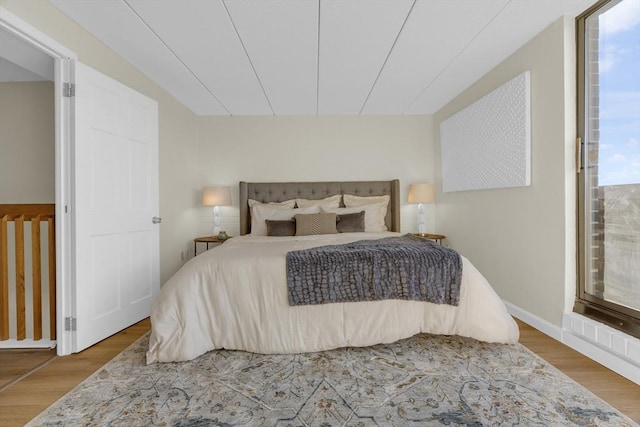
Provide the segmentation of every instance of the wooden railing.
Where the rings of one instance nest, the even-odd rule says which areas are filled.
[[[55,225],[55,204],[19,204],[15,205],[0,205],[0,312],[0,341],[10,339],[9,317],[10,293],[10,288],[15,290],[16,340],[26,340],[27,320],[25,278],[25,272],[31,272],[32,312],[33,336],[28,337],[35,341],[43,339],[43,307],[42,300],[43,288],[42,273],[41,223],[47,223],[47,239],[48,243],[45,255],[48,260],[48,279],[44,286],[48,286],[49,339],[55,341],[56,331],[56,312],[55,308],[56,282]],[[15,283],[9,283],[9,258],[10,248],[15,255]],[[8,226],[8,222],[14,222],[14,237],[13,247],[10,247]],[[31,242],[25,242],[25,222],[31,222]],[[31,265],[27,265],[25,270],[25,248],[31,251]]]

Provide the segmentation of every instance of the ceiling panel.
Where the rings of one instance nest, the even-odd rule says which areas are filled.
[[[129,4],[154,31],[232,115],[269,115],[273,114],[225,8],[221,0],[214,1],[208,0],[177,2],[173,0],[127,0]]]
[[[594,0],[125,0],[49,0],[55,5],[196,113],[201,115],[432,114],[562,15],[575,16],[593,4]]]
[[[355,115],[359,114],[376,79],[411,8],[412,0],[393,1],[385,0],[327,1],[321,1],[320,17],[319,87],[318,114],[346,114]]]
[[[482,33],[477,36],[443,73],[438,76],[403,113],[410,114],[433,114],[448,102],[533,38],[562,15],[576,16],[597,0],[577,0],[560,2],[556,0],[511,0],[501,12]],[[526,21],[520,18],[527,15]],[[503,36],[510,33],[510,37]]]
[[[189,71],[135,13],[124,1],[50,0],[53,4],[116,52],[161,86],[177,99],[198,114],[207,115],[227,115],[228,113],[212,95],[193,77]]]
[[[266,93],[275,115],[315,115],[317,111],[317,82],[318,22],[318,0],[236,0],[225,2],[232,19]]]
[[[379,78],[363,111],[364,114],[397,114],[405,110],[423,90],[458,54],[484,27],[487,23],[496,16],[509,0],[462,0],[456,1],[440,0],[417,1]]]

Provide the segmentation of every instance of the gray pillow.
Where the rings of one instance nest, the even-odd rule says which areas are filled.
[[[293,219],[291,220],[266,220],[267,230],[267,236],[294,236],[296,233],[296,223]]]
[[[365,232],[365,211],[361,211],[361,212],[349,214],[337,215],[337,222],[336,226],[338,233],[353,232]]]
[[[299,214],[295,215],[296,227],[296,235],[299,236],[325,234],[337,234],[336,225],[336,213],[320,213],[318,214]]]

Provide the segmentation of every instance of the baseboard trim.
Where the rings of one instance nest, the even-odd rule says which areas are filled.
[[[0,341],[0,349],[26,349],[49,348],[56,348],[56,340],[38,340],[28,339],[22,340],[10,339],[8,340]]]
[[[573,320],[584,317],[575,313],[563,316],[563,328],[555,325],[511,303],[504,301],[509,313],[513,316],[591,359],[635,383],[640,385],[640,359],[637,364],[615,353],[610,349],[588,339],[588,337],[573,329],[569,323]],[[635,341],[640,341],[633,337],[627,336],[629,341],[635,346]],[[591,319],[583,318],[592,323]],[[621,335],[627,335],[620,332]]]

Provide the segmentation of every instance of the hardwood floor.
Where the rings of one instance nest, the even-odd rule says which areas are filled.
[[[9,387],[56,358],[56,353],[55,349],[6,349],[0,351],[0,392]]]
[[[15,426],[22,426],[33,418],[114,357],[150,329],[150,319],[146,319],[104,340],[80,353],[62,357],[58,357],[35,372],[4,390],[0,391],[0,425],[4,427]],[[0,366],[4,366],[4,354],[0,351]]]
[[[32,371],[35,366],[39,365],[38,369],[16,382],[0,390],[0,425],[7,427],[23,425],[49,406],[98,369],[151,328],[149,320],[146,319],[78,354],[62,357],[56,357],[47,362],[31,360],[27,352],[21,358],[25,364],[24,372]],[[595,394],[628,416],[636,422],[640,424],[640,386],[626,379],[538,331],[524,323],[518,321],[521,333],[520,342]],[[0,351],[0,364],[2,371],[0,378],[0,387],[5,381],[5,364],[9,359],[8,351]],[[13,380],[21,375],[13,357],[11,373]]]
[[[629,417],[640,425],[640,386],[614,372],[565,345],[546,335],[525,323],[517,320],[520,331],[520,343],[531,350],[568,376]]]

